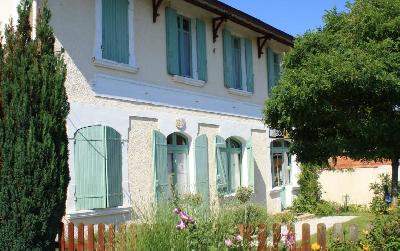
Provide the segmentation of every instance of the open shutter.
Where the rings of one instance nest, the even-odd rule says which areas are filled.
[[[232,38],[231,33],[227,30],[223,30],[223,53],[224,73],[224,83],[225,87],[230,88],[234,87],[233,86],[233,57],[232,52],[233,54],[232,45]]]
[[[248,39],[245,39],[245,47],[246,67],[246,75],[247,91],[250,92],[254,92],[254,81],[253,62],[252,42],[252,41]]]
[[[168,170],[167,163],[167,142],[166,138],[163,134],[158,131],[153,131],[153,163],[155,175],[155,190],[156,198],[158,202],[168,198],[169,186]]]
[[[129,63],[129,40],[128,17],[128,0],[102,0],[102,57],[105,59],[127,64]]]
[[[272,89],[275,85],[275,78],[274,59],[274,53],[272,49],[271,48],[267,48],[267,65],[268,83],[268,94],[270,97],[272,90]]]
[[[254,162],[253,149],[253,145],[251,137],[247,142],[246,146],[247,152],[247,157],[248,175],[248,186],[255,188],[254,183]]]
[[[106,208],[106,188],[105,184],[106,176],[105,168],[106,162],[106,158],[104,134],[103,126],[94,126],[83,128],[77,131],[75,136],[74,157],[75,180],[76,184],[76,197],[77,201],[76,206],[76,210],[102,208]]]
[[[216,153],[217,175],[217,189],[218,193],[223,194],[228,192],[228,162],[226,148],[226,144],[225,140],[221,137],[220,136],[216,136]]]
[[[209,183],[208,160],[208,140],[206,135],[201,135],[196,138],[195,145],[196,170],[196,187],[197,191],[202,197],[205,205],[209,205]]]
[[[106,174],[107,176],[107,207],[115,207],[122,206],[123,193],[122,192],[122,146],[121,135],[114,129],[109,127],[105,127],[106,138],[107,156],[106,154],[107,160]]]
[[[196,22],[196,29],[197,49],[197,64],[198,76],[199,80],[207,81],[207,64],[206,43],[206,27],[204,21],[197,19]]]
[[[165,11],[166,19],[166,32],[167,64],[167,70],[169,74],[174,75],[179,75],[179,53],[178,38],[177,15],[177,11],[174,9],[167,7]]]

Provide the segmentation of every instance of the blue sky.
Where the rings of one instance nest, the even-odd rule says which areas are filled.
[[[295,36],[301,34],[310,29],[314,29],[318,27],[322,26],[322,16],[326,13],[324,12],[336,6],[338,10],[345,10],[345,6],[346,0],[220,0],[229,5],[247,13],[275,27]]]

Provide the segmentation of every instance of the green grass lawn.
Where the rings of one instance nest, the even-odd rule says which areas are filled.
[[[367,227],[367,225],[371,224],[374,218],[374,214],[370,213],[351,213],[347,214],[342,214],[340,215],[347,216],[359,216],[347,222],[343,223],[343,228],[346,234],[346,238],[347,238],[349,230],[350,225],[354,224],[358,226],[359,237],[360,235],[360,238],[363,233],[361,231]],[[318,242],[317,241],[317,236],[318,235],[314,234],[310,236],[311,242],[312,243]],[[330,229],[327,229],[327,241],[329,240],[329,236],[333,235],[332,234],[332,228],[328,228]],[[297,241],[297,245],[301,245],[301,241]]]

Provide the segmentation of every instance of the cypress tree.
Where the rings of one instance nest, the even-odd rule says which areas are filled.
[[[10,24],[6,27],[5,36],[5,41],[0,47],[0,91],[2,115],[0,121],[0,144],[1,154],[0,183],[0,246],[2,250],[52,250],[60,221],[65,212],[66,193],[69,180],[67,139],[66,128],[66,118],[69,112],[69,106],[64,85],[66,74],[66,67],[63,60],[62,53],[55,52],[54,48],[55,40],[52,29],[49,24],[51,14],[45,3],[39,15],[37,22],[36,39],[31,37],[30,11],[31,7],[31,0],[22,0],[18,8],[19,18],[16,29]]]

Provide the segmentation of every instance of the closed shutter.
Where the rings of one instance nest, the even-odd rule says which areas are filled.
[[[117,207],[122,205],[123,196],[122,189],[122,146],[121,135],[114,129],[109,127],[105,127],[106,142],[107,150],[107,165],[106,172],[107,180],[107,207]]]
[[[77,131],[75,136],[74,157],[75,180],[76,184],[76,197],[77,201],[76,206],[77,210],[101,208],[106,208],[106,183],[105,185],[106,175],[105,169],[106,167],[106,156],[104,134],[103,126],[94,126],[83,128]]]
[[[274,59],[274,53],[272,49],[271,48],[267,48],[267,65],[268,83],[268,95],[270,96],[272,92],[272,89],[275,85],[275,78]]]
[[[128,0],[102,0],[102,46],[103,58],[121,63],[129,64],[129,40],[128,17]]]
[[[208,160],[208,140],[206,135],[201,135],[196,138],[195,145],[196,170],[196,185],[197,193],[201,194],[205,205],[209,205],[209,183]]]
[[[225,87],[230,88],[232,88],[234,80],[233,79],[233,63],[232,38],[231,34],[228,30],[224,30],[223,33],[223,54],[224,74],[224,83]]]
[[[206,41],[206,27],[204,21],[197,19],[196,22],[196,29],[197,49],[197,61],[198,79],[201,80],[206,81],[208,80],[207,73],[207,62]]]
[[[177,14],[176,10],[171,8],[167,7],[165,11],[166,19],[166,32],[167,64],[167,70],[169,74],[174,75],[179,75],[179,50],[178,39]]]
[[[248,39],[245,39],[245,47],[246,67],[246,71],[247,91],[250,92],[254,92],[254,82],[253,63],[253,58],[252,45],[252,41]]]
[[[157,131],[153,131],[153,165],[155,176],[155,191],[157,202],[159,202],[168,198],[169,188],[169,182],[167,162],[167,141],[165,136],[161,133]]]
[[[225,140],[221,137],[220,136],[216,136],[216,153],[217,175],[217,189],[218,193],[223,194],[227,193],[228,191],[228,180],[229,182],[228,174],[229,176],[228,169],[228,164],[226,144]]]
[[[246,146],[247,152],[247,157],[248,175],[248,186],[250,186],[254,188],[255,190],[254,177],[254,162],[253,149],[253,145],[251,137],[247,142]]]

